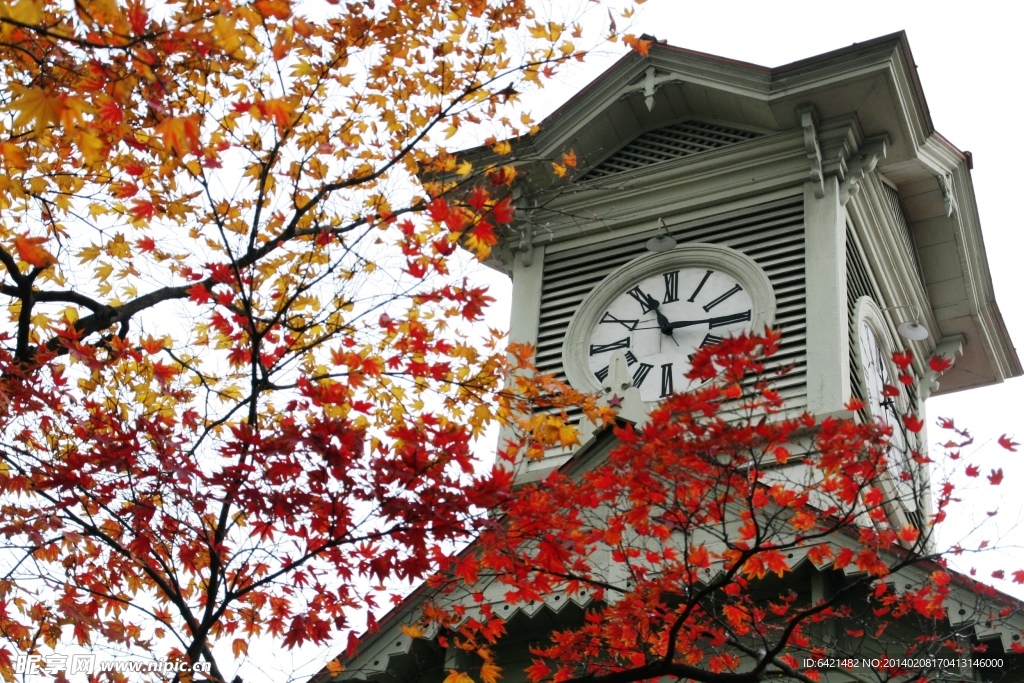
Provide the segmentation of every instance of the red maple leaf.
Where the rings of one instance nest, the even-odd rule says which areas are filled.
[[[492,216],[497,223],[509,223],[513,221],[515,216],[515,208],[509,198],[504,198],[495,205],[492,210]]]
[[[998,442],[1001,447],[1012,452],[1016,452],[1017,448],[1016,447],[1020,445],[1018,442],[1011,441],[1013,440],[1005,434],[999,437]]]
[[[919,433],[925,424],[916,415],[909,414],[904,417],[904,424],[909,432]]]
[[[128,212],[134,220],[145,221],[149,221],[155,215],[156,209],[152,202],[148,200],[143,200],[139,199],[134,201]]]
[[[200,304],[205,304],[211,302],[211,295],[208,289],[204,285],[197,283],[187,290],[186,290],[189,295],[190,300]]]

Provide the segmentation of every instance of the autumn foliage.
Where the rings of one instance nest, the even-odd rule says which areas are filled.
[[[557,23],[524,1],[293,3],[288,0],[148,2],[141,0],[17,0],[0,5],[0,285],[10,319],[0,338],[0,675],[10,681],[16,655],[106,646],[159,658],[212,662],[215,681],[226,676],[213,649],[223,640],[241,657],[253,637],[270,635],[285,647],[333,641],[365,628],[388,580],[415,581],[475,530],[475,520],[503,481],[479,473],[473,441],[504,413],[498,394],[507,363],[495,336],[464,335],[490,301],[485,288],[461,277],[457,244],[484,258],[514,215],[508,197],[515,170],[458,162],[442,145],[469,125],[484,127],[474,138],[529,133],[532,119],[513,108],[519,93],[541,84],[565,61],[583,57],[580,27]]]
[[[614,407],[529,371],[529,349],[504,350],[498,337],[472,331],[490,300],[485,288],[462,276],[460,245],[481,259],[513,232],[515,171],[507,139],[533,131],[533,119],[513,108],[519,96],[583,54],[583,30],[522,0],[352,2],[76,0],[0,1],[0,288],[9,316],[0,343],[0,677],[12,681],[16,656],[83,647],[212,664],[212,680],[230,680],[222,652],[242,659],[255,638],[270,637],[282,648],[355,642],[396,588],[430,576],[440,599],[428,616],[482,662],[476,673],[487,683],[501,675],[492,648],[505,626],[476,587],[490,581],[510,605],[585,589],[591,597],[584,623],[535,648],[529,679],[611,683],[664,677],[741,683],[775,675],[813,682],[818,674],[793,662],[877,636],[878,623],[935,623],[907,645],[915,653],[962,647],[939,618],[956,583],[931,544],[931,526],[897,523],[885,428],[870,422],[788,415],[759,365],[776,336],[734,340],[700,354],[694,366],[705,388],[668,399],[642,427],[615,423]],[[568,419],[570,408],[612,428],[620,443],[605,461],[578,463],[543,482],[513,491],[508,467],[581,439]],[[498,421],[521,431],[493,472],[482,467],[476,440]],[[465,135],[488,146],[494,163],[478,167],[444,149]],[[795,593],[789,578],[826,575],[828,591]],[[933,520],[947,515],[956,490],[940,481]],[[983,472],[964,458],[965,474],[999,486],[1003,471]],[[551,166],[563,178],[577,162],[569,150]],[[951,455],[970,439],[949,422]],[[645,54],[650,41],[623,36],[624,43]],[[909,589],[888,579],[916,570]],[[908,414],[903,425],[919,433],[922,420]]]
[[[988,628],[1007,628],[1020,603],[948,568],[946,559],[965,547],[937,548],[936,528],[957,502],[953,481],[938,481],[934,507],[919,517],[909,514],[927,501],[920,473],[900,472],[901,487],[894,479],[889,426],[856,416],[863,404],[851,402],[849,417],[824,419],[788,412],[764,365],[780,341],[777,332],[733,339],[697,352],[690,377],[705,381],[698,389],[666,398],[643,425],[617,424],[611,445],[591,444],[591,451],[504,500],[476,544],[433,579],[436,592],[420,628],[435,622],[454,634],[449,642],[478,654],[479,667],[468,671],[486,681],[484,671],[500,665],[501,638],[506,635],[509,611],[542,602],[556,611],[574,600],[583,610],[573,625],[563,618],[552,632],[537,618],[526,676],[533,683],[618,683],[665,679],[719,683],[777,680],[815,682],[831,669],[844,667],[874,680],[924,681],[961,679],[952,659],[982,656],[990,649],[952,626],[947,611],[953,603],[977,612]],[[938,426],[950,435],[943,457],[959,463],[971,436],[944,419]],[[902,418],[913,444],[923,425],[914,415]],[[1008,660],[990,680],[1018,680]],[[916,447],[912,455],[917,467],[930,463],[925,449]],[[521,446],[504,453],[510,467],[523,455]],[[849,664],[889,654],[885,665]],[[904,354],[895,361],[905,374],[912,358]],[[534,384],[558,386],[552,378],[531,378]],[[935,358],[931,367],[948,368],[948,360]],[[1017,445],[1005,437],[999,444],[1011,450]],[[466,672],[452,671],[449,683]]]

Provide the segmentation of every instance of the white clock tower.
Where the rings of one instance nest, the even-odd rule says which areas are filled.
[[[623,417],[639,421],[662,396],[688,387],[685,375],[695,350],[732,334],[771,326],[781,331],[781,347],[771,362],[791,368],[778,385],[792,412],[844,416],[853,397],[865,405],[858,418],[882,421],[894,427],[889,471],[890,523],[921,525],[926,509],[927,472],[910,457],[914,436],[903,432],[899,414],[922,411],[926,397],[1002,381],[1023,373],[994,298],[970,175],[971,157],[934,132],[905,35],[901,32],[781,67],[766,68],[655,43],[647,56],[628,54],[543,123],[539,134],[513,145],[513,158],[471,154],[476,169],[493,162],[517,164],[516,222],[506,229],[492,264],[513,280],[511,340],[536,345],[539,370],[561,374],[574,388],[620,394]],[[431,594],[427,588],[411,596],[370,635],[339,677],[325,674],[317,680],[436,683],[461,662],[459,649],[432,636],[411,640],[399,627],[418,618],[418,605]],[[557,592],[540,600],[507,602],[503,585],[483,582],[466,602],[467,615],[484,600],[505,623],[511,635],[497,645],[507,680],[523,680],[532,645],[553,629],[580,624],[591,597],[587,591]],[[978,597],[966,581],[944,600],[952,632],[966,640],[998,638],[1008,654],[1024,631],[1019,605],[992,619],[1001,596]],[[592,463],[614,446],[615,437],[605,429],[577,449],[518,464],[518,482],[535,481],[573,458]],[[787,578],[817,601],[830,589],[828,573],[790,554],[792,564],[804,567]],[[578,163],[573,173],[558,176],[551,164],[572,150]],[[936,353],[955,361],[938,377],[926,361]],[[910,351],[915,359],[904,371],[893,364],[893,353]],[[910,566],[901,574],[917,582],[926,568]],[[900,372],[910,373],[910,384],[895,381]],[[826,680],[852,680],[841,672]]]
[[[513,277],[512,340],[536,344],[539,370],[560,373],[577,389],[600,391],[617,355],[624,356],[628,377],[645,403],[686,387],[685,373],[693,350],[733,333],[774,325],[783,333],[776,364],[793,366],[780,385],[791,410],[823,416],[843,413],[852,396],[866,403],[862,418],[892,421],[898,412],[921,412],[929,394],[967,389],[1023,373],[994,299],[970,178],[971,158],[934,132],[904,33],[881,38],[772,70],[656,43],[646,57],[631,52],[542,124],[540,133],[513,151],[521,182],[518,192],[519,219],[506,234],[494,265]],[[897,383],[891,355],[911,350],[915,382],[896,397],[882,396],[881,386]],[[562,451],[539,462],[523,463],[517,476],[524,481],[539,478],[571,457]],[[577,171],[559,179],[549,163],[571,149],[577,160]],[[955,359],[955,365],[938,379],[926,364],[935,353]],[[909,435],[896,434],[892,442],[910,451]]]

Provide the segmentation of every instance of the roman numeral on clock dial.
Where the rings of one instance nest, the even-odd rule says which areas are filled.
[[[713,274],[714,270],[707,270],[695,289],[687,300],[688,302],[693,303],[710,276]]]
[[[629,296],[630,296],[641,304],[642,312],[645,314],[652,310],[652,308],[649,303],[650,297],[641,290],[639,286],[636,286],[628,291]]]
[[[634,330],[639,322],[639,319],[619,319],[617,318],[609,312],[605,312],[599,322],[602,324],[620,324],[630,331]]]
[[[607,344],[590,344],[589,355],[593,356],[597,354],[613,351],[619,349],[628,349],[630,346],[630,338],[627,337]]]
[[[709,333],[704,338],[698,346],[698,348],[703,348],[721,343],[723,340],[723,338]],[[689,354],[688,359],[692,362],[695,354]]]
[[[663,274],[665,285],[665,295],[662,303],[669,303],[678,301],[679,270]]]
[[[741,286],[737,284],[732,288],[702,307],[705,312],[710,312],[711,309],[723,302],[735,294],[742,290]]]
[[[723,338],[709,333],[704,338],[700,344],[698,348],[704,348],[708,346],[719,344],[723,341]],[[747,318],[749,321],[749,314]]]
[[[639,368],[633,373],[633,386],[639,388],[643,383],[654,366],[651,364],[641,362]]]
[[[673,363],[661,364],[661,397],[666,397],[673,393],[672,364]]]

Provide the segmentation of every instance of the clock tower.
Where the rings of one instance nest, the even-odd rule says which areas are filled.
[[[764,68],[653,42],[647,57],[631,52],[544,122],[538,135],[514,148],[513,161],[518,167],[517,220],[507,231],[492,265],[511,276],[514,285],[510,339],[537,345],[537,368],[563,376],[575,389],[612,392],[614,382],[632,394],[633,414],[688,386],[685,376],[693,351],[731,334],[773,326],[782,332],[782,344],[772,363],[791,368],[779,384],[790,411],[843,416],[852,397],[865,403],[860,417],[893,425],[892,496],[903,500],[898,521],[916,521],[928,477],[909,456],[915,435],[904,433],[898,415],[910,411],[922,416],[927,396],[1002,381],[1023,372],[994,299],[971,183],[971,158],[934,131],[905,36],[901,32],[779,68]],[[572,451],[553,451],[540,462],[521,462],[516,475],[521,482],[537,479],[569,460]],[[576,167],[562,177],[551,168],[567,151],[575,154]],[[940,378],[926,363],[936,353],[955,361]],[[904,371],[892,365],[896,352],[910,352],[915,360]],[[901,371],[912,376],[909,386],[895,380]],[[888,396],[884,386],[900,386],[899,396]]]
[[[664,396],[690,387],[685,376],[694,351],[731,335],[771,326],[782,333],[772,364],[789,369],[776,384],[792,412],[880,421],[892,428],[885,511],[892,529],[924,524],[929,473],[910,456],[920,436],[903,431],[902,414],[923,415],[928,396],[999,382],[1023,373],[995,301],[972,187],[971,158],[934,131],[905,35],[901,32],[781,67],[766,68],[652,42],[648,56],[630,53],[546,120],[537,135],[514,143],[512,159],[483,150],[468,154],[476,168],[509,163],[517,165],[516,222],[506,228],[490,265],[513,278],[511,340],[535,345],[538,370],[558,374],[580,391],[604,391],[623,418],[639,422]],[[433,633],[414,639],[400,625],[415,622],[431,588],[415,592],[360,643],[360,652],[339,675],[325,673],[319,680],[437,683],[465,663],[461,648]],[[468,616],[481,619],[483,602],[510,633],[495,646],[509,680],[522,680],[532,649],[552,631],[581,624],[593,596],[586,590],[556,591],[535,600],[507,600],[506,585],[482,580],[460,599]],[[965,578],[943,599],[952,635],[966,643],[998,638],[1005,653],[1014,652],[1024,628],[1017,603],[988,591],[981,597]],[[609,430],[598,430],[574,450],[551,450],[542,460],[517,463],[518,482],[536,480],[573,459],[581,469],[603,457],[617,441]],[[810,601],[820,601],[857,566],[817,567],[799,545],[786,558],[795,570],[784,579]],[[921,584],[931,566],[925,557],[889,576],[897,591]],[[798,478],[803,465],[795,458],[769,471],[772,476]],[[927,361],[936,354],[954,362],[940,377]],[[851,644],[849,652],[873,652],[871,637]],[[609,580],[630,583],[616,572],[625,562],[609,561]],[[576,167],[552,166],[572,152]],[[847,410],[852,398],[864,405],[855,417]],[[828,632],[814,636],[837,642],[845,636]],[[837,670],[824,679],[849,680]]]

